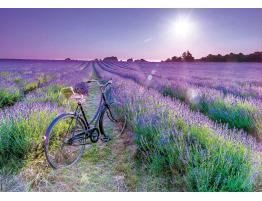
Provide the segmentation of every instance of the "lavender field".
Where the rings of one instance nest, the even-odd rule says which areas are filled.
[[[122,62],[80,61],[0,60],[0,168],[2,174],[11,174],[16,175],[35,166],[42,168],[48,168],[43,155],[43,136],[48,125],[60,113],[73,110],[76,103],[66,100],[60,93],[61,89],[92,78],[113,79],[112,96],[122,104],[122,110],[128,115],[128,132],[132,133],[136,150],[136,156],[134,160],[142,161],[147,173],[161,177],[170,178],[165,187],[166,190],[193,191],[261,191],[261,160],[262,120],[262,63],[228,63],[152,62]],[[133,179],[132,187],[125,190],[138,190],[140,176],[135,176],[139,179]]]

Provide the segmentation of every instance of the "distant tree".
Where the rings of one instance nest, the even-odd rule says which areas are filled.
[[[133,62],[133,58],[129,58],[128,60],[127,58],[127,62]]]
[[[226,61],[231,62],[235,62],[236,60],[236,55],[235,54],[231,52],[230,54],[225,55]]]
[[[171,59],[172,62],[181,62],[182,60],[182,58],[180,57],[173,56]]]
[[[250,54],[246,56],[246,61],[258,62],[262,62],[262,52],[255,52],[252,54]]]
[[[245,59],[245,55],[242,53],[238,53],[240,54],[236,55],[238,63],[239,62],[243,62]]]
[[[217,54],[219,55],[215,56],[215,61],[220,62],[226,61],[225,60],[221,54]]]
[[[185,51],[182,55],[182,60],[188,62],[193,62],[194,61],[194,57],[192,55],[188,50],[186,53]]]
[[[163,62],[181,62],[182,60],[182,58],[180,57],[174,56],[171,58],[169,58],[164,61],[160,61]]]
[[[133,62],[148,62],[144,59],[138,59]]]
[[[208,56],[204,57],[203,56],[200,60],[199,58],[199,61],[214,62],[219,62],[226,61],[224,57],[221,55],[220,54],[216,55],[209,54]]]
[[[109,57],[106,57],[102,60],[106,62],[108,61],[109,62],[118,62],[118,61],[117,57],[113,56]]]
[[[165,62],[175,62],[190,61],[194,61],[194,57],[192,55],[189,51],[185,52],[184,52],[181,57],[174,56],[165,60]]]
[[[213,62],[262,62],[262,52],[254,52],[254,53],[246,55],[242,54],[244,53],[239,53],[237,54],[233,53],[227,54],[223,56],[221,54],[215,55],[209,54],[208,56],[204,57],[203,57],[198,61]]]
[[[71,59],[70,58],[66,58],[65,61],[71,61]]]

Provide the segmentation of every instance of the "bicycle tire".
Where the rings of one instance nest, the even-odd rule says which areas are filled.
[[[57,169],[71,166],[75,164],[81,157],[83,154],[85,147],[84,145],[72,146],[68,145],[66,147],[70,147],[75,149],[79,149],[75,156],[73,156],[72,160],[67,163],[63,164],[58,164],[58,162],[56,158],[52,159],[51,156],[51,151],[52,147],[49,146],[54,145],[54,147],[58,146],[55,137],[60,137],[59,133],[58,135],[56,134],[60,132],[59,131],[55,132],[54,129],[58,129],[60,127],[55,127],[65,119],[70,120],[76,120],[77,124],[75,125],[77,126],[81,125],[79,129],[86,129],[86,126],[83,119],[81,117],[77,117],[73,114],[72,113],[68,113],[66,114],[62,114],[57,117],[53,120],[49,126],[46,131],[44,143],[44,149],[46,158],[49,164],[52,168]],[[65,156],[63,152],[66,152],[66,150],[62,150],[61,155],[58,157],[62,156],[65,160]],[[60,130],[63,134],[64,135],[64,130]],[[64,129],[64,125],[63,127],[62,125],[60,129]],[[64,136],[60,136],[63,137],[63,141],[64,141],[65,136]],[[68,133],[71,135],[74,133]],[[64,142],[62,142],[62,146],[63,146]],[[61,147],[61,149],[65,148],[64,147]],[[51,138],[54,137],[54,139]]]
[[[114,137],[114,131],[110,129],[109,133],[108,130],[105,129],[106,126],[104,126],[110,123],[110,122],[114,124],[114,129],[116,126],[119,135],[122,135],[126,127],[127,123],[127,118],[123,111],[119,111],[115,111],[115,109],[119,109],[121,110],[121,107],[117,105],[119,104],[115,103],[111,103],[109,109],[105,107],[101,113],[99,121],[99,129],[102,136],[107,137],[110,139]]]

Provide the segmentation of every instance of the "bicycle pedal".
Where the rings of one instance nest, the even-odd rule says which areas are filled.
[[[107,142],[111,140],[111,138],[109,137],[102,137],[104,138],[100,138],[102,142],[106,143]]]

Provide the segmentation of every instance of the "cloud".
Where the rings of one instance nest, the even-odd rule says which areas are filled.
[[[151,41],[153,39],[149,37],[150,38],[146,38],[144,41],[144,43],[147,43]]]

